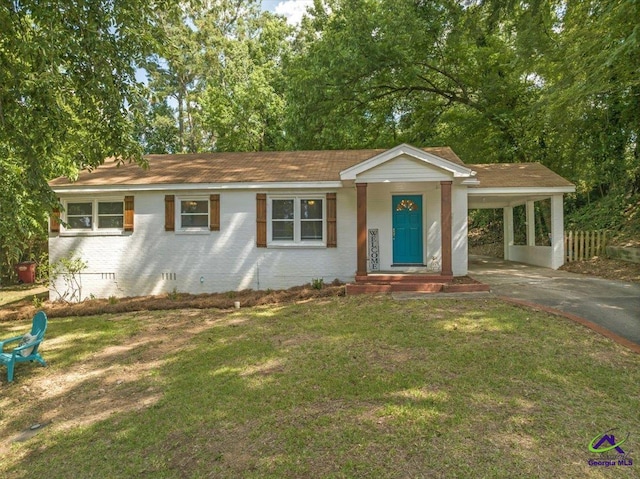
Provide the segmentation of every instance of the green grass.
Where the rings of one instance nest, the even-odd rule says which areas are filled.
[[[615,427],[620,437],[629,430],[628,449],[636,452],[640,443],[640,356],[567,320],[485,299],[468,300],[395,301],[389,298],[351,297],[228,312],[191,310],[51,320],[43,354],[50,363],[48,368],[20,364],[14,385],[3,383],[0,392],[0,437],[9,438],[35,423],[53,422],[27,441],[0,445],[0,477],[165,478],[200,477],[256,478],[359,477],[611,477],[611,469],[589,467],[588,442],[598,434]],[[615,477],[637,477],[639,465],[615,468]],[[12,334],[22,324],[0,324],[0,337]]]
[[[0,306],[4,306],[17,301],[27,298],[32,298],[35,296],[43,300],[48,296],[46,287],[38,284],[25,284],[21,285],[16,285],[4,287],[0,290]]]

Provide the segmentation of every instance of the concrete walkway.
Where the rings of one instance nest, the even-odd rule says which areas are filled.
[[[506,261],[500,259],[480,256],[469,255],[469,276],[490,285],[492,293],[509,298],[552,308],[582,318],[640,346],[640,284],[609,280]]]

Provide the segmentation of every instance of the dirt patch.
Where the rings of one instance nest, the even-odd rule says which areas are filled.
[[[607,279],[640,283],[640,264],[633,263],[620,260],[596,257],[589,260],[567,263],[560,268],[561,270],[593,276],[599,277]]]
[[[266,291],[243,290],[245,291],[194,295],[185,293],[171,293],[158,296],[100,299],[87,300],[76,304],[69,304],[62,302],[44,302],[41,308],[50,317],[89,316],[110,313],[122,313],[140,311],[190,309],[219,309],[223,310],[234,309],[234,302],[239,302],[242,307],[249,307],[261,305],[287,303],[312,299],[344,295],[344,285],[333,284],[318,290],[307,285],[291,288],[286,290]],[[0,321],[22,320],[31,318],[37,310],[31,299],[25,299],[13,303],[4,308],[0,308]]]
[[[457,284],[470,285],[482,284],[481,282],[474,279],[469,276],[462,276],[458,277],[454,277],[450,282],[450,284],[459,285]]]
[[[471,255],[488,256],[502,259],[504,256],[504,246],[502,242],[497,243],[491,243],[483,244],[469,245],[469,254]]]

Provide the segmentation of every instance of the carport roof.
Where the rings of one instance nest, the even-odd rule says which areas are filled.
[[[467,167],[477,172],[476,178],[479,180],[479,185],[472,187],[472,190],[476,188],[480,189],[491,188],[564,188],[573,188],[573,184],[540,163],[496,163],[494,164],[483,164],[467,165]]]

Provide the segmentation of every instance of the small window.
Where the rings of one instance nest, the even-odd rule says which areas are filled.
[[[294,199],[274,199],[272,206],[272,239],[275,241],[294,241]]]
[[[209,199],[181,199],[179,204],[180,210],[180,229],[186,230],[195,229],[209,229]]]
[[[300,199],[301,219],[301,241],[315,240],[322,241],[323,239],[323,201],[320,199]]]
[[[292,198],[271,198],[269,222],[270,233],[269,238],[272,244],[294,244],[322,245],[325,237],[325,222],[324,199],[320,197],[296,197]]]
[[[98,229],[122,229],[124,222],[124,206],[123,202],[98,202]]]
[[[67,204],[67,221],[69,229],[76,229],[91,230],[93,226],[93,202],[76,202]]]

